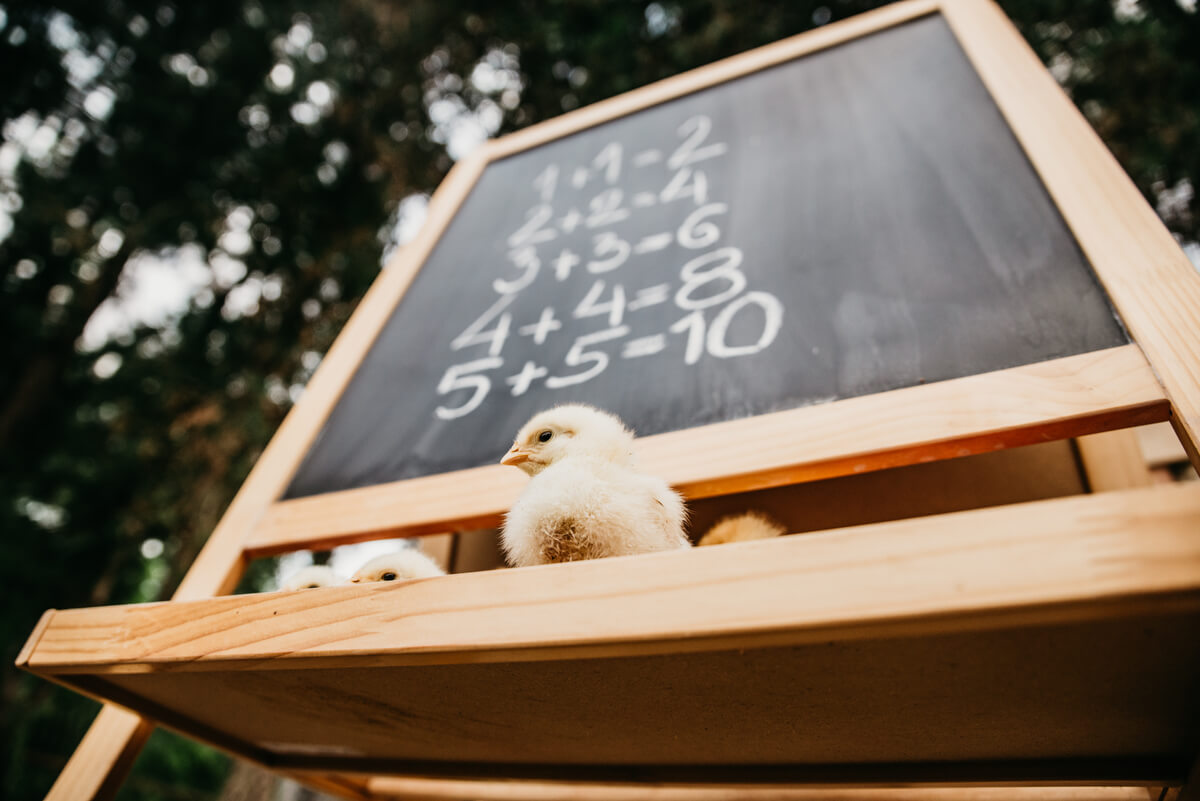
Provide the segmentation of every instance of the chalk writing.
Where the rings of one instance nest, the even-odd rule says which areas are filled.
[[[552,391],[583,384],[616,367],[613,359],[682,358],[684,365],[695,365],[705,358],[730,359],[751,355],[772,346],[781,328],[785,307],[773,293],[752,289],[742,249],[724,239],[723,226],[732,211],[727,203],[712,198],[705,166],[726,155],[729,146],[714,137],[712,121],[703,114],[683,119],[675,129],[676,141],[640,150],[627,159],[624,143],[611,140],[581,163],[548,164],[529,183],[531,203],[504,242],[505,257],[492,274],[491,285],[498,298],[452,341],[450,350],[463,353],[463,360],[447,368],[435,390],[444,403],[435,408],[438,419],[455,420],[479,409],[493,388],[495,372],[504,366],[504,351],[513,331],[542,353],[550,341],[571,342],[564,357],[529,357],[525,349],[513,358],[522,368],[502,378],[512,396],[520,396],[540,386]],[[514,319],[513,301],[537,290],[544,280],[564,284],[574,296],[568,319],[559,319],[551,306],[542,306],[537,318]],[[636,232],[637,210],[660,206],[673,210],[667,230]],[[651,267],[660,282],[627,289],[628,284]],[[662,283],[662,266],[677,264],[675,280]],[[731,341],[730,332],[736,318],[738,335]],[[685,314],[677,318],[666,309],[673,307]],[[648,320],[659,330],[644,332]]]

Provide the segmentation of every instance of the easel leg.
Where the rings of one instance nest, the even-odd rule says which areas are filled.
[[[100,712],[78,747],[60,774],[46,797],[46,801],[106,801],[114,797],[140,751],[154,728],[152,724],[133,713],[107,704]]]
[[[134,713],[111,705],[105,705],[49,791],[45,801],[108,801],[114,797],[155,726]],[[222,523],[212,534],[175,594],[175,601],[230,593],[242,574],[245,564],[240,545],[240,530],[234,525],[240,518],[228,513],[231,524]],[[235,544],[235,531],[239,535]]]

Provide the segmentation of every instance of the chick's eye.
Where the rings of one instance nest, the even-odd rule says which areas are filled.
[[[397,577],[397,573],[390,571],[381,574],[381,579],[384,581],[394,581]]]
[[[538,436],[538,440],[544,443],[548,441],[552,438],[553,434],[550,430],[543,430]]]

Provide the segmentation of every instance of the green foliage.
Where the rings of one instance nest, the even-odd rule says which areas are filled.
[[[135,764],[133,771],[116,796],[116,801],[202,801],[218,796],[232,763],[231,758],[212,749],[200,746],[169,731],[156,728]]]
[[[1004,0],[1000,3],[1133,178],[1172,231],[1184,242],[1200,241],[1200,222],[1194,188],[1200,175],[1200,56],[1195,45],[1200,35],[1200,16],[1191,0],[1141,0],[1135,3],[1071,2],[1064,0]]]
[[[11,232],[0,225],[0,526],[4,534],[0,579],[5,589],[0,634],[7,666],[44,609],[167,598],[378,269],[402,197],[433,190],[453,162],[447,150],[472,125],[500,134],[881,3],[864,0],[780,3],[726,0],[663,2],[513,2],[498,6],[450,0],[385,3],[374,0],[216,0],[187,4],[161,0],[33,0],[0,5],[1,112],[7,142],[0,154],[0,206],[11,214]],[[1200,237],[1195,198],[1187,193],[1200,175],[1200,20],[1173,0],[1145,0],[1117,17],[1109,0],[1005,0],[1002,4],[1178,235],[1192,242]],[[0,796],[20,800],[41,798],[95,713],[93,703],[5,667],[0,711]],[[120,798],[213,798],[228,761],[208,750],[159,733]],[[192,282],[191,296],[171,318],[98,336],[86,324],[105,313],[110,298],[136,294],[129,277],[146,276],[147,254]],[[258,567],[243,586],[261,587],[269,570]]]

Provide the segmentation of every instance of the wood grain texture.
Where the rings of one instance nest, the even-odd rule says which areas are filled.
[[[1133,428],[1079,437],[1077,443],[1080,458],[1090,489],[1094,492],[1101,492],[1150,486],[1156,482],[1140,446],[1137,433]]]
[[[1200,488],[1186,485],[1076,497],[856,527],[818,534],[704,549],[522,569],[458,575],[386,585],[338,587],[294,593],[269,593],[198,601],[56,611],[23,667],[41,674],[226,670],[268,662],[297,667],[367,663],[399,665],[622,655],[799,642],[827,636],[832,627],[847,633],[955,628],[962,617],[975,627],[981,616],[998,620],[1105,617],[1118,598],[1126,611],[1180,593],[1200,601],[1200,541],[1193,535],[1200,516]],[[715,606],[705,598],[738,597],[738,603]],[[894,566],[908,565],[899,577]]]
[[[437,534],[422,537],[419,543],[420,550],[429,557],[445,572],[451,572],[455,548],[456,534]]]
[[[1175,463],[1188,461],[1188,456],[1177,435],[1169,423],[1163,423],[1141,427],[1136,430],[1140,448],[1145,461],[1151,468],[1165,467]]]
[[[322,774],[309,772],[286,774],[289,778],[322,792],[352,801],[375,801],[379,797],[369,789],[369,780],[362,777],[333,774]]]
[[[823,781],[1048,780],[1179,781],[1199,741],[1191,723],[1200,712],[1200,561],[1200,487],[1176,486],[1085,496],[693,551],[445,577],[405,583],[220,598],[197,602],[58,611],[32,649],[27,668],[97,695],[117,699],[183,731],[284,769],[395,770],[426,775],[681,781]]]
[[[15,660],[16,667],[23,667],[36,644],[47,627],[56,610],[51,609],[45,611],[42,615],[29,636],[26,642],[19,652]]]
[[[226,747],[240,741],[277,769],[399,772],[423,776],[615,781],[797,783],[872,785],[900,782],[1148,783],[1181,781],[1196,738],[1192,722],[1200,711],[1196,682],[1200,648],[1195,635],[1200,619],[1194,611],[1070,623],[1035,624],[913,636],[828,640],[795,646],[596,659],[268,671],[205,671],[69,677],[103,694],[143,699],[165,724]],[[236,730],[236,739],[218,733],[218,727]]]
[[[1010,125],[1090,261],[1135,341],[1145,352],[1170,397],[1174,412],[1172,420],[1195,466],[1200,464],[1200,283],[1199,274],[1137,188],[999,8],[989,0],[957,0],[941,3],[941,10]]]
[[[1162,420],[1168,412],[1159,385],[1137,347],[1131,345],[990,373],[638,439],[639,458],[644,470],[664,477],[688,498],[702,498],[970,454]],[[298,549],[325,547],[398,534],[416,535],[497,525],[528,480],[519,471],[497,465],[273,504],[244,545],[249,554],[261,555]]]
[[[1061,440],[1035,445],[785,486],[759,491],[689,501],[689,531],[694,542],[722,517],[757,510],[777,519],[790,533],[803,533],[1077,495],[1088,491],[1071,440]]]
[[[438,801],[1151,801],[1144,787],[1018,787],[870,788],[854,789],[830,787],[821,788],[759,787],[734,785],[716,786],[684,786],[599,784],[502,781],[493,782],[442,780],[382,776],[369,780],[368,790],[382,798]]]
[[[1030,625],[928,636],[817,642],[806,646],[591,660],[426,666],[183,673],[71,677],[99,694],[140,701],[165,724],[223,748],[237,748],[278,769],[393,772],[419,776],[632,782],[884,785],[898,783],[1154,784],[1181,782],[1196,740],[1192,722],[1200,709],[1195,679],[1200,653],[1195,634],[1200,618],[1192,611],[1069,624]],[[1155,649],[1156,661],[1148,662],[1139,655],[1146,646]]]
[[[86,799],[105,801],[114,798],[123,780],[154,728],[154,724],[127,710],[107,705],[100,712],[46,796],[46,801],[82,801]]]
[[[460,532],[456,536],[456,546],[454,556],[452,573],[466,573],[501,569],[508,567],[501,547],[499,529],[488,528]]]

